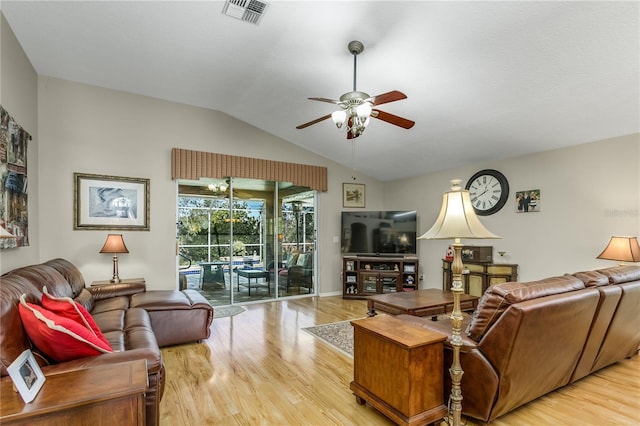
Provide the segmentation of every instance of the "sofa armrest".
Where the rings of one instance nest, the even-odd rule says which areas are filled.
[[[120,283],[114,283],[94,285],[88,288],[95,300],[99,300],[121,296],[128,296],[146,291],[146,284],[143,282],[128,283],[122,282]]]

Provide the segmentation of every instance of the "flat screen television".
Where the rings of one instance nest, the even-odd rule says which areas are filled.
[[[416,235],[417,231],[417,211],[343,211],[341,222],[341,253],[370,255],[393,254],[403,255],[408,254],[417,255]]]

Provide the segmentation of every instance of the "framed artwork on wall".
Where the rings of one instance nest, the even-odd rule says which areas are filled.
[[[74,173],[74,230],[138,230],[149,231],[150,206],[149,195],[150,179],[136,178]]]
[[[343,207],[348,208],[364,208],[366,204],[365,203],[365,184],[343,183]]]
[[[516,193],[516,212],[520,213],[539,212],[541,207],[541,193],[540,189],[532,189],[534,190],[518,191]]]
[[[27,157],[28,142],[32,139],[29,133],[13,119],[5,109],[0,104],[0,249],[10,249],[29,245],[29,241]]]

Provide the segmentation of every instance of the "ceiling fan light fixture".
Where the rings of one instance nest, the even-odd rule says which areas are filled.
[[[333,112],[331,116],[334,123],[337,127],[339,129],[343,128],[342,127],[345,123],[347,119],[347,113],[343,110],[338,110],[334,112]]]
[[[372,107],[370,103],[366,101],[356,107],[356,112],[357,116],[361,119],[367,119],[369,118],[372,111]]]
[[[228,185],[224,184],[218,184],[212,183],[207,186],[207,187],[213,194],[217,196],[221,195],[225,195],[228,188]]]
[[[373,97],[366,93],[357,90],[356,80],[357,72],[357,56],[364,50],[364,46],[361,42],[353,40],[348,45],[349,52],[354,55],[353,80],[353,90],[340,96],[339,100],[316,97],[308,99],[312,100],[330,103],[340,106],[342,109],[295,127],[299,129],[303,129],[332,117],[334,123],[338,129],[346,129],[347,139],[352,139],[361,135],[372,117],[406,129],[412,128],[416,122],[376,109],[372,107],[408,98],[405,94],[397,90],[390,91]]]

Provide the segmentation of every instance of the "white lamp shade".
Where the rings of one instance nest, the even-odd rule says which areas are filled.
[[[460,189],[460,180],[452,180],[452,187],[451,191],[444,193],[441,210],[439,215],[434,225],[424,234],[417,239],[457,239],[461,238],[474,239],[486,239],[501,238],[486,229],[476,215],[470,200],[469,191]]]
[[[344,124],[347,118],[347,113],[343,110],[339,110],[334,112],[333,112],[331,116],[333,121],[336,125],[340,129]]]
[[[370,115],[372,111],[372,107],[370,103],[368,102],[364,102],[356,107],[356,112],[359,118],[368,118]]]

